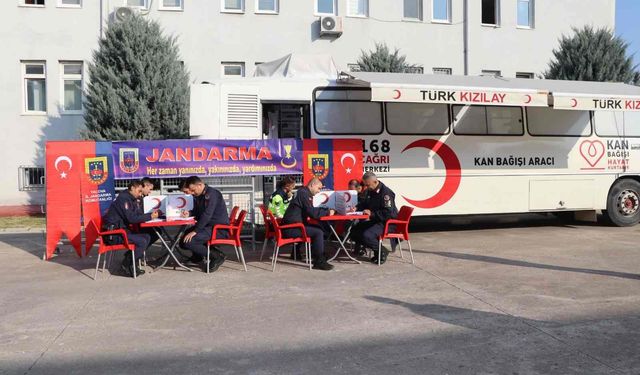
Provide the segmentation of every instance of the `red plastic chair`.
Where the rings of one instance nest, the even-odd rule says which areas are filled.
[[[97,278],[97,274],[101,255],[108,252],[115,251],[123,250],[132,252],[133,276],[135,280],[136,276],[135,256],[133,256],[133,253],[135,249],[135,245],[128,242],[127,234],[124,229],[116,229],[116,230],[100,232],[98,234],[100,241],[98,251],[98,255],[94,277],[95,281]],[[104,241],[104,237],[109,235],[117,235],[122,236],[123,240],[123,244],[112,245],[106,245]],[[102,272],[104,273],[106,265],[106,257],[103,263],[103,268]]]
[[[271,240],[275,241],[275,232],[273,226],[270,222],[267,215],[268,209],[263,203],[259,207],[261,213],[265,224],[265,232],[262,250],[260,256],[260,261],[262,261],[263,257],[267,244]],[[274,249],[275,251],[275,246]]]
[[[408,206],[402,206],[396,219],[391,219],[386,222],[384,231],[382,235],[378,237],[379,241],[378,256],[378,265],[380,265],[381,249],[383,240],[388,239],[397,239],[401,258],[404,259],[402,249],[401,240],[407,241],[411,257],[411,263],[415,265],[410,241],[408,228],[413,210],[413,208]],[[390,232],[390,225],[395,225],[395,229]]]
[[[233,246],[235,250],[238,261],[242,263],[245,273],[247,270],[246,263],[244,258],[241,239],[240,237],[245,218],[247,214],[247,210],[241,210],[234,224],[226,225],[220,224],[213,226],[212,236],[207,245],[207,249],[209,250],[210,246],[225,245]],[[229,230],[230,238],[224,239],[217,239],[217,230],[223,230],[225,229]],[[208,250],[207,255],[207,273],[209,273],[210,255]]]
[[[234,206],[231,211],[230,215],[229,216],[229,221],[230,225],[235,225],[236,223],[237,216],[239,209],[239,207],[238,206]]]
[[[311,256],[311,239],[307,236],[305,226],[301,223],[282,225],[278,222],[271,212],[267,211],[267,220],[273,225],[275,237],[276,247],[275,247],[272,259],[272,270],[274,273],[280,248],[287,245],[294,244],[304,243],[306,254],[306,261],[308,264],[310,270],[312,269]],[[301,236],[293,238],[284,238],[282,231],[286,229],[291,229],[293,228],[297,228],[301,230]]]

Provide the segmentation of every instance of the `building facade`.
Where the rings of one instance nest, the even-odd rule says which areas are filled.
[[[5,0],[0,5],[0,40],[3,46],[0,81],[3,99],[0,103],[0,123],[4,132],[0,147],[0,214],[12,206],[40,206],[44,201],[42,168],[44,156],[44,142],[48,140],[76,139],[83,124],[82,92],[88,82],[87,67],[98,40],[122,6],[142,15],[159,21],[166,33],[177,36],[182,58],[193,82],[211,81],[226,77],[252,76],[256,64],[276,59],[292,52],[331,54],[340,69],[347,71],[353,69],[361,51],[371,49],[381,41],[405,54],[408,62],[419,66],[415,73],[470,75],[490,74],[511,77],[534,78],[544,71],[560,36],[571,33],[571,27],[589,26],[615,28],[615,0]]]

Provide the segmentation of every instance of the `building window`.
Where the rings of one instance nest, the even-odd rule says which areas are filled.
[[[434,22],[447,23],[451,23],[451,0],[433,0],[432,15],[432,21]]]
[[[439,67],[437,68],[433,68],[433,74],[440,75],[452,75],[452,68],[445,68]]]
[[[517,18],[517,26],[527,28],[534,28],[534,0],[518,0],[517,11],[518,11]]]
[[[422,20],[422,0],[404,0],[404,12],[403,14],[405,19]]]
[[[162,10],[182,11],[184,8],[183,0],[161,0],[159,5],[159,9]]]
[[[499,77],[503,76],[501,74],[501,71],[497,70],[482,70],[481,72],[481,76]]]
[[[529,79],[533,79],[534,77],[534,73],[524,72],[516,72],[516,78]]]
[[[144,10],[148,9],[148,0],[125,0],[125,5],[129,7],[134,8],[144,9]]]
[[[351,64],[347,64],[347,67],[350,72],[359,72],[361,71],[360,66],[359,64],[349,63]]]
[[[45,62],[23,62],[22,65],[24,88],[24,109],[25,113],[46,113],[47,108],[46,97],[46,66]]]
[[[337,7],[336,0],[315,0],[315,14],[318,15],[337,15]]]
[[[81,8],[82,6],[82,0],[58,0],[58,7],[75,8]]]
[[[44,167],[40,166],[19,166],[19,191],[27,191],[43,189],[45,185],[45,172]]]
[[[279,11],[279,1],[277,0],[256,0],[256,13],[262,13],[277,14]]]
[[[222,62],[222,77],[245,77],[245,64],[242,62]]]
[[[420,66],[415,66],[417,67],[412,67],[407,69],[405,72],[405,73],[416,74],[424,74],[424,68]]]
[[[82,113],[83,85],[83,62],[61,62],[61,77],[62,99],[61,101],[63,112],[69,114],[78,113]]]
[[[500,20],[499,19],[499,11],[500,5],[499,0],[482,0],[482,24],[487,25],[491,25],[495,26],[499,25]]]
[[[244,0],[221,0],[222,11],[224,12],[233,13],[244,13]]]
[[[45,0],[22,0],[20,4],[25,6],[44,7],[45,4]]]
[[[362,18],[368,17],[369,9],[369,0],[348,0],[347,11],[347,16],[354,17],[364,17]]]

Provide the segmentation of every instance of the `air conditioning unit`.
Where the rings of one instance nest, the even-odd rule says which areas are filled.
[[[140,10],[138,8],[128,7],[124,6],[126,7],[117,7],[112,14],[112,20],[115,21],[122,21],[135,14],[139,13]]]
[[[340,36],[343,32],[342,17],[332,16],[324,16],[320,18],[320,36]]]

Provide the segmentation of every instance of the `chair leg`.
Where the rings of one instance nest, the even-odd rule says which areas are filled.
[[[381,264],[381,254],[382,240],[379,240],[378,253],[377,259],[378,263],[378,266],[382,265]]]
[[[294,243],[293,245],[293,249],[292,249],[294,257],[293,256],[294,261],[297,261],[297,243]]]
[[[272,272],[275,272],[276,265],[279,252],[280,247],[276,246],[276,249],[274,253],[273,262]]]
[[[240,253],[240,258],[242,262],[244,269],[245,272],[247,272],[247,268],[245,260],[243,253],[243,250],[241,246],[238,249],[239,255]]]
[[[406,241],[408,242],[408,246],[411,257],[411,263],[415,265],[414,259],[412,251],[412,249],[410,241]]]
[[[263,244],[260,256],[260,262],[262,262],[264,253],[266,248],[267,243],[269,239],[267,238],[265,238],[263,242]]]
[[[100,262],[100,256],[102,255],[98,254],[98,258],[97,259],[95,272],[94,276],[94,280],[97,280],[97,275]]]
[[[132,260],[133,272],[133,276],[135,280],[136,278],[136,264],[135,255],[132,250]]]
[[[211,246],[207,245],[207,250],[206,267],[206,273],[209,274],[210,256],[210,247]]]
[[[309,266],[309,269],[311,272],[312,268],[311,249],[311,244],[309,243],[305,243],[306,254],[307,258],[307,262]]]
[[[110,264],[111,266],[111,257],[113,256],[113,252],[107,252],[109,253],[105,254],[105,258],[103,260],[102,273],[104,274],[107,267],[110,269],[111,269]],[[107,261],[107,258],[109,258],[109,261]]]
[[[403,252],[402,245],[400,240],[398,239],[396,240],[398,241],[397,245],[399,249],[401,259],[403,259],[404,261]]]

